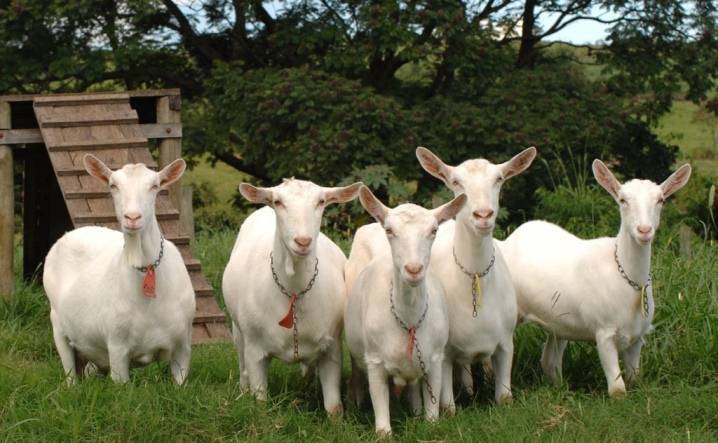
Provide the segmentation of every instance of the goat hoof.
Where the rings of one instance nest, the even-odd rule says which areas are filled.
[[[500,406],[508,405],[512,403],[513,401],[513,397],[511,393],[510,392],[500,396],[497,401],[497,404]]]
[[[609,396],[614,399],[618,399],[623,398],[626,396],[626,392],[625,387],[620,386],[613,388],[609,389]]]
[[[380,439],[381,440],[390,438],[392,436],[392,432],[391,429],[377,429],[376,433],[379,440]]]
[[[441,413],[449,417],[453,417],[456,413],[456,409],[455,405],[440,405],[440,407]]]
[[[344,410],[343,406],[341,403],[331,408],[327,411],[330,418],[335,419],[339,419],[343,416]]]

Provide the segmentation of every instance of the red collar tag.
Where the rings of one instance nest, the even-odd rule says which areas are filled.
[[[413,356],[413,352],[415,347],[416,337],[416,327],[411,327],[408,331],[408,340],[407,347],[406,349],[409,360],[411,360]]]
[[[289,307],[288,312],[285,317],[278,322],[279,325],[285,328],[289,329],[293,327],[294,323],[294,309],[295,303],[297,299],[297,294],[292,292],[289,302]]]
[[[150,298],[156,298],[156,278],[154,266],[149,265],[143,279],[143,292],[145,297]]]

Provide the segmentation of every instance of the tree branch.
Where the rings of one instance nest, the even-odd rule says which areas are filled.
[[[162,2],[170,14],[178,22],[179,26],[178,32],[191,44],[195,47],[208,62],[222,58],[221,54],[217,51],[196,33],[189,20],[182,12],[180,8],[171,0],[162,0]]]
[[[229,152],[219,152],[214,154],[217,159],[240,171],[248,174],[258,179],[264,183],[268,183],[272,181],[264,169],[256,166],[247,164],[241,159]]]

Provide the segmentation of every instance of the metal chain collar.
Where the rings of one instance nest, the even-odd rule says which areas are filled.
[[[417,331],[425,319],[428,311],[428,299],[423,312],[413,327],[409,327],[397,314],[393,298],[393,280],[390,284],[390,308],[391,312],[401,328],[408,332],[412,329]],[[437,400],[432,387],[429,381],[425,362],[423,358],[421,350],[419,346],[418,338],[414,337],[414,346],[422,375],[428,391],[432,404],[436,404]]]
[[[318,258],[315,258],[315,262],[314,273],[307,285],[303,290],[297,293],[293,294],[289,291],[280,283],[279,278],[274,268],[273,253],[270,251],[270,268],[275,283],[282,294],[291,299],[294,296],[296,296],[296,301],[299,302],[299,298],[312,289],[318,275]],[[294,359],[297,360],[299,355],[298,344],[297,310],[292,308],[292,317],[293,323],[292,327],[293,341],[293,349]]]
[[[489,263],[487,267],[481,272],[473,273],[464,268],[459,261],[454,248],[452,248],[452,251],[455,262],[459,269],[472,280],[472,307],[473,309],[472,314],[475,319],[477,316],[477,295],[476,286],[477,285],[473,284],[475,278],[483,278],[489,273],[493,266],[495,262],[495,246],[492,251],[492,255]]]
[[[163,257],[164,249],[164,242],[165,240],[163,236],[161,236],[160,249],[158,257],[152,264],[145,266],[139,267],[133,266],[136,270],[142,272],[142,273],[146,273],[150,267],[155,268],[155,269],[159,266],[161,261]]]
[[[634,289],[640,293],[641,313],[645,319],[647,318],[649,313],[647,289],[651,284],[652,280],[650,273],[645,284],[642,286],[635,281],[629,278],[620,262],[618,258],[618,243],[616,243],[614,250],[614,258],[619,272],[623,279]]]

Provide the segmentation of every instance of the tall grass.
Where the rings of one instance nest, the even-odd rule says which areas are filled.
[[[718,327],[717,287],[718,253],[711,243],[696,242],[691,259],[679,255],[677,228],[665,225],[655,248],[653,273],[657,305],[655,328],[642,354],[642,376],[624,400],[609,400],[597,354],[591,344],[571,343],[564,362],[565,382],[560,388],[547,385],[540,372],[539,361],[544,332],[528,324],[518,328],[513,376],[515,403],[499,409],[490,402],[491,386],[481,385],[476,399],[463,399],[457,415],[432,424],[407,415],[407,408],[394,400],[392,414],[396,439],[404,441],[431,440],[472,440],[515,441],[525,440],[612,441],[715,441],[718,437]],[[238,389],[236,353],[230,344],[195,347],[188,385],[180,388],[172,384],[166,365],[157,364],[133,370],[131,383],[121,387],[102,377],[87,379],[69,388],[62,381],[62,370],[52,342],[47,300],[38,284],[18,281],[15,301],[0,305],[0,441],[180,441],[239,440],[286,441],[298,439],[339,441],[374,440],[372,409],[349,409],[342,420],[329,420],[323,411],[319,386],[314,378],[303,379],[298,368],[274,361],[270,369],[270,401],[261,405]],[[235,231],[202,232],[192,245],[221,301],[221,276],[235,237]],[[350,373],[345,355],[344,378]]]

